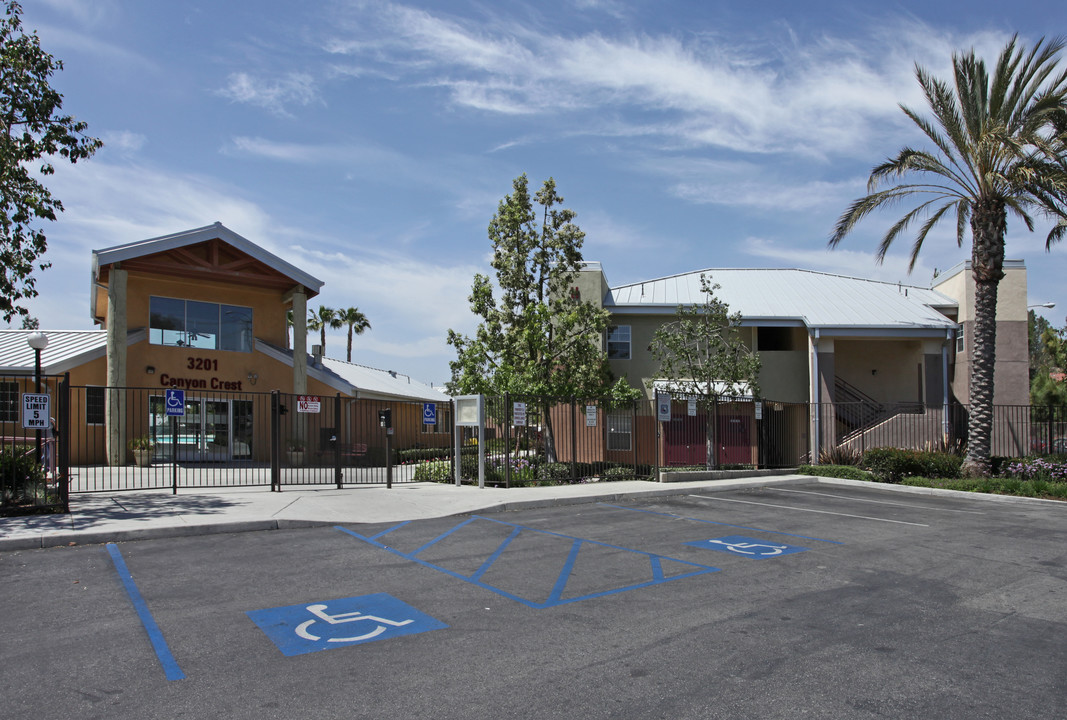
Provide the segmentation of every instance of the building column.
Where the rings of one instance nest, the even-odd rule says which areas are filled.
[[[107,400],[105,410],[105,417],[107,432],[107,456],[109,466],[125,465],[126,449],[127,400],[126,396],[127,374],[127,285],[128,273],[116,263],[110,270],[108,283],[107,332],[106,346],[107,358]]]
[[[817,327],[810,336],[811,371],[810,400],[812,407],[811,438],[811,463],[817,463],[820,452],[834,446],[836,439],[835,435],[836,421],[834,404],[836,370],[835,369],[834,338],[821,338]]]
[[[305,288],[298,286],[291,291],[293,320],[293,394],[307,394],[307,296]]]

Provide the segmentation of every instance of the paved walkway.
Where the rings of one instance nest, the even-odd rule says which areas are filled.
[[[385,486],[357,486],[339,490],[331,487],[288,489],[278,493],[261,487],[208,490],[180,490],[178,496],[163,490],[71,495],[71,514],[0,517],[0,551],[164,537],[356,523],[396,522],[471,513],[600,501],[615,501],[625,497],[685,494],[697,489],[703,492],[814,480],[810,476],[785,475],[761,478],[669,483],[630,481],[506,489],[433,483],[419,483]]]
[[[72,495],[70,514],[0,517],[0,551],[168,537],[345,524],[396,522],[479,512],[492,512],[593,502],[612,502],[627,498],[678,495],[699,491],[703,493],[782,484],[819,482],[909,493],[958,496],[995,502],[1055,503],[1067,509],[1067,503],[1013,497],[785,474],[780,476],[664,483],[644,481],[607,482],[547,487],[501,489],[433,483],[401,484],[387,490],[384,486],[357,486],[339,490],[333,487],[289,489],[276,494],[265,488],[231,488],[215,490],[182,490],[177,496],[162,490]]]

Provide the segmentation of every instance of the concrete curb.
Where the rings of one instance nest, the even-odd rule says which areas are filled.
[[[806,476],[812,478],[821,484],[837,485],[855,487],[871,487],[909,494],[928,495],[947,497],[988,500],[996,503],[1060,505],[1067,511],[1067,501],[988,493],[901,485],[897,484],[839,478],[833,478],[818,476]]]

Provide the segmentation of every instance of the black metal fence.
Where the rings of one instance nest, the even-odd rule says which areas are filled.
[[[66,508],[70,492],[257,486],[269,487],[403,483],[421,479],[415,470],[429,460],[453,479],[457,444],[461,449],[460,475],[465,482],[477,482],[477,434],[469,427],[454,436],[451,401],[436,403],[431,413],[423,402],[380,401],[333,396],[310,397],[275,392],[249,393],[187,391],[180,407],[168,408],[166,388],[70,387],[64,376],[43,376],[40,396],[47,396],[45,420],[26,421],[37,386],[30,376],[0,378],[0,510],[6,513]],[[885,446],[921,449],[960,449],[967,440],[967,407],[956,404],[947,407],[866,403],[815,404],[723,399],[709,406],[687,399],[614,403],[608,400],[509,395],[486,398],[486,482],[511,487],[547,480],[577,482],[656,477],[661,468],[705,468],[711,453],[715,467],[786,468],[814,461],[825,451],[844,447],[858,452]],[[992,453],[1008,457],[1067,453],[1067,407],[996,406],[992,430]]]
[[[68,475],[68,444],[60,421],[67,416],[69,393],[66,376],[43,375],[38,378],[20,376],[0,377],[0,513],[13,514],[58,511],[66,511],[70,505],[66,479]]]
[[[75,493],[125,490],[268,486],[278,490],[286,486],[375,484],[414,481],[411,456],[451,458],[451,402],[437,403],[437,423],[424,423],[424,403],[356,399],[339,396],[304,396],[274,392],[186,392],[180,407],[168,408],[165,388],[114,388],[70,387],[70,490]],[[379,423],[380,411],[388,411],[391,429]]]

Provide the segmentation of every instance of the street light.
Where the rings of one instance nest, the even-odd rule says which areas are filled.
[[[35,354],[35,393],[40,394],[41,390],[41,382],[42,366],[41,357],[42,351],[49,345],[49,339],[43,332],[33,332],[27,338],[27,343]],[[41,432],[38,428],[35,433],[36,439],[36,457],[38,462],[41,462]]]
[[[1053,309],[1055,306],[1055,302],[1044,302],[1046,303],[1041,303],[1027,306],[1028,309],[1041,307],[1042,308]]]

